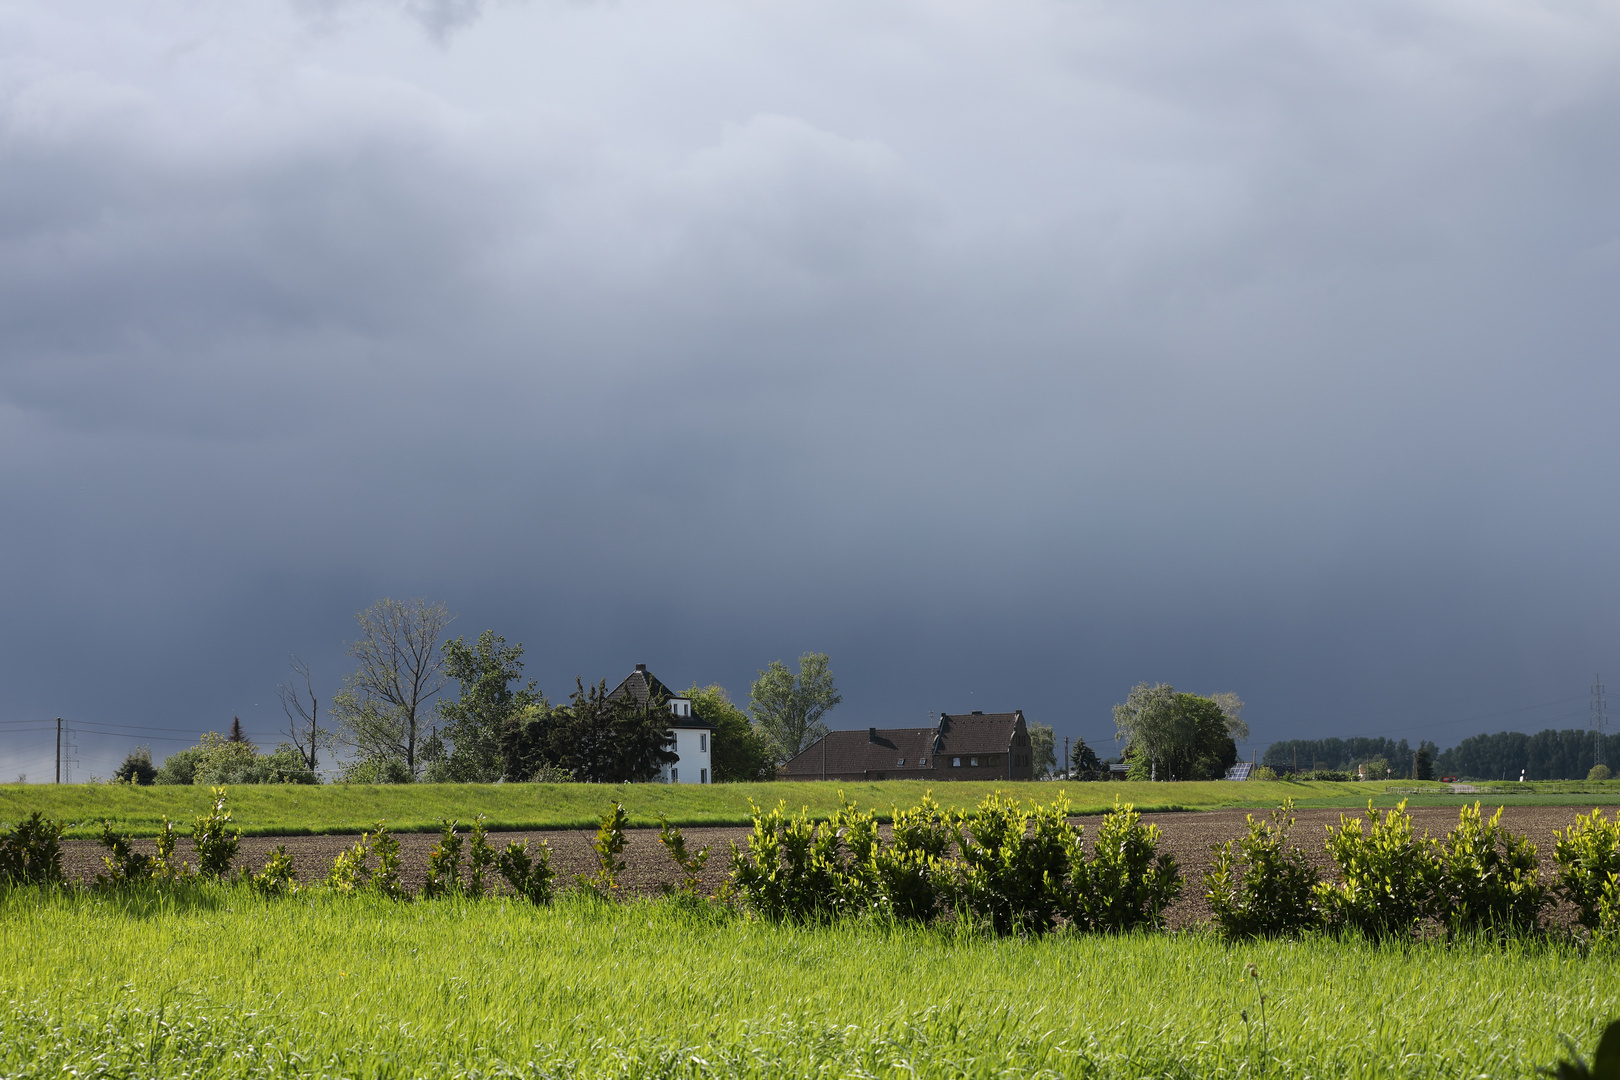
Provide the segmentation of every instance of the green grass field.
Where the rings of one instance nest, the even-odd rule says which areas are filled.
[[[993,939],[855,923],[812,929],[781,928],[663,900],[611,906],[576,898],[545,909],[498,901],[400,904],[320,893],[267,902],[238,887],[204,886],[206,902],[179,905],[16,889],[0,900],[0,1074],[9,1077],[988,1077],[1096,1076],[1103,1077],[1526,1077],[1561,1054],[1561,1034],[1590,1051],[1601,1023],[1620,1011],[1620,965],[1559,945],[1380,947],[1325,939],[1228,947],[1202,935]],[[1245,964],[1256,963],[1266,997],[1264,1024]]]
[[[840,795],[888,814],[890,806],[914,806],[928,790],[946,807],[969,810],[993,789],[1014,790],[1046,803],[1064,791],[1078,813],[1102,813],[1119,797],[1143,811],[1273,807],[1290,795],[1299,807],[1359,807],[1371,797],[1382,807],[1406,796],[1412,805],[1460,805],[1476,797],[1453,795],[1445,785],[1416,785],[1435,794],[1409,795],[1411,782],[1008,783],[891,781],[875,783],[782,783],[709,785],[403,785],[239,786],[230,790],[230,804],[235,822],[249,835],[304,835],[360,832],[385,819],[393,831],[434,831],[445,816],[468,821],[482,811],[495,831],[590,827],[613,800],[623,801],[635,826],[653,826],[662,812],[678,825],[747,825],[751,800],[768,808],[781,799],[823,817],[838,806]],[[184,825],[208,807],[208,787],[98,785],[0,785],[0,823],[13,823],[35,810],[69,824],[68,837],[98,837],[102,818],[110,819],[119,830],[139,836],[157,835],[163,814]],[[1601,785],[1563,785],[1565,792],[1539,790],[1540,784],[1511,785],[1524,793],[1489,797],[1493,803],[1595,805],[1620,804],[1620,781]]]

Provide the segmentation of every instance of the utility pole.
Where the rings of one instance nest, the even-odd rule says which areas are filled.
[[[1593,734],[1593,767],[1599,763],[1600,748],[1602,744],[1606,719],[1605,702],[1605,688],[1600,680],[1600,676],[1595,676],[1592,694],[1590,726]]]
[[[62,718],[58,717],[56,720],[56,783],[60,784],[62,780]]]
[[[1070,774],[1070,737],[1066,736],[1064,746],[1064,756],[1062,766],[1062,774],[1066,780],[1071,779]]]

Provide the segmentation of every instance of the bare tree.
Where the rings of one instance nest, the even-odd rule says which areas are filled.
[[[318,749],[331,746],[332,733],[319,725],[319,703],[313,689],[309,665],[294,655],[291,659],[292,669],[291,685],[283,684],[278,686],[276,691],[288,720],[288,734],[306,766],[313,772],[318,768]],[[302,691],[296,685],[303,682]]]
[[[453,617],[442,603],[432,604],[420,599],[401,602],[385,598],[356,616],[362,631],[361,639],[348,644],[346,651],[358,664],[333,698],[331,711],[347,742],[364,757],[402,761],[413,778],[420,773],[421,751],[427,739],[428,704],[444,687],[442,638]]]

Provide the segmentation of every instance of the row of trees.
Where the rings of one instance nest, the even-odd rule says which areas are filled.
[[[486,629],[472,642],[446,635],[454,617],[443,604],[385,599],[357,615],[361,635],[345,649],[356,665],[324,710],[308,665],[294,657],[291,679],[277,689],[288,722],[287,739],[274,754],[261,754],[236,731],[231,737],[210,733],[195,747],[176,753],[158,769],[143,748],[130,756],[117,778],[136,783],[316,782],[323,754],[345,753],[337,778],[351,782],[457,782],[528,781],[634,782],[653,779],[677,756],[669,750],[669,698],[656,696],[647,701],[610,700],[606,679],[589,686],[580,678],[566,703],[554,705],[524,673],[523,648]],[[747,713],[718,684],[686,690],[696,716],[712,725],[711,766],[715,781],[774,779],[776,766],[826,733],[825,714],[842,702],[825,653],[800,656],[797,671],[777,660],[760,672],[751,687]]]
[[[1432,741],[1422,740],[1414,747],[1405,739],[1365,738],[1277,741],[1268,747],[1261,762],[1277,771],[1362,771],[1377,778],[1389,775],[1427,779],[1445,775],[1474,780],[1517,780],[1522,773],[1529,780],[1584,779],[1599,765],[1603,770],[1620,771],[1620,735],[1602,735],[1583,729],[1547,730],[1531,735],[1509,732],[1471,736],[1443,752]]]

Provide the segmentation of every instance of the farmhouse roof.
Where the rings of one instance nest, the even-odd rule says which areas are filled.
[[[608,700],[619,701],[633,699],[638,706],[645,706],[649,698],[661,695],[670,698],[685,698],[683,695],[672,690],[648,670],[646,664],[637,664],[631,673],[607,695]],[[685,728],[709,728],[714,726],[694,713],[679,718],[679,723],[671,726]]]
[[[825,775],[845,775],[865,772],[882,773],[892,777],[914,771],[931,771],[938,767],[935,759],[957,756],[1001,754],[1009,752],[1022,714],[1016,711],[1007,713],[940,714],[939,722],[933,728],[863,729],[831,731],[823,739],[811,744],[781,767],[782,776]]]

